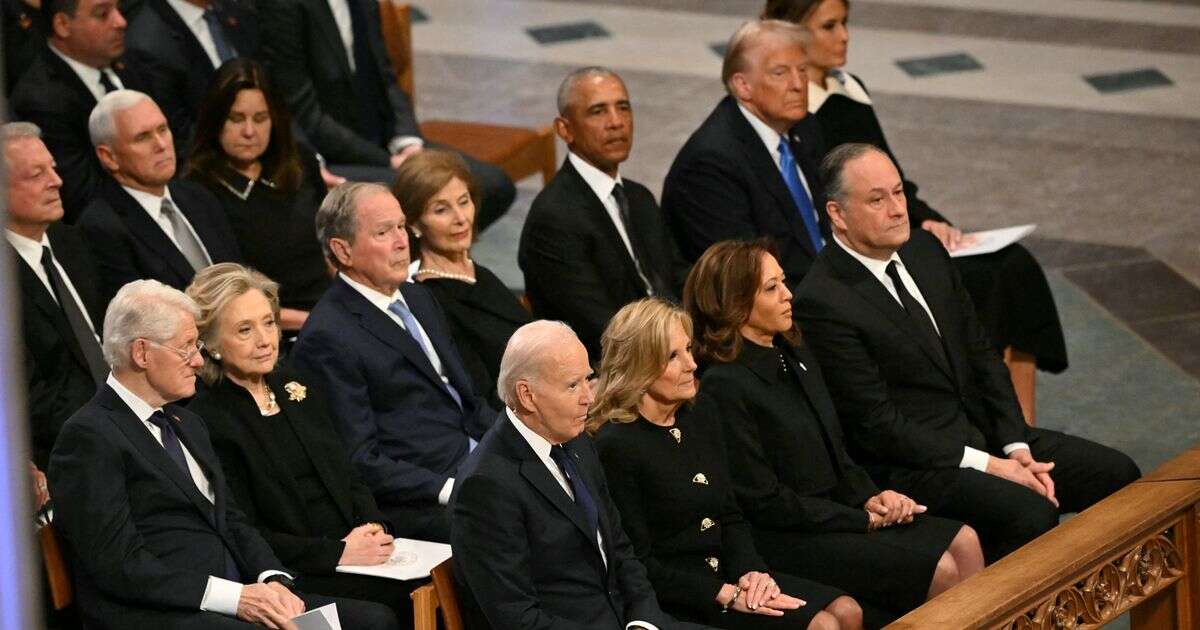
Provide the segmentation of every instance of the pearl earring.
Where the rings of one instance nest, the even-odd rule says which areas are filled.
[[[221,356],[220,352],[216,351],[212,351],[211,350],[210,355],[214,360],[220,361],[221,360]]]
[[[415,238],[422,238],[422,234],[417,230],[413,228],[412,232]]]

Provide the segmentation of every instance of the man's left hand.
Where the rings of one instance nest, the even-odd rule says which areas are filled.
[[[1055,495],[1055,486],[1050,474],[1053,467],[1053,463],[1037,462],[1032,456],[1028,449],[1018,449],[1009,454],[1009,458],[1019,462],[1023,466],[1030,471],[1046,490],[1046,498],[1052,502],[1056,507],[1059,507],[1059,503]]]
[[[921,228],[930,232],[938,239],[949,252],[953,252],[962,247],[971,245],[975,240],[975,236],[964,236],[962,231],[950,225],[950,224],[929,219],[922,222]]]

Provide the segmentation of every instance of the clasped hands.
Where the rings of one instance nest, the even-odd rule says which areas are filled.
[[[1039,462],[1034,459],[1028,449],[1023,448],[1014,451],[1005,458],[989,456],[986,472],[1024,486],[1044,497],[1057,507],[1059,503],[1055,495],[1055,485],[1049,473],[1054,467],[1054,462]]]
[[[394,548],[393,537],[385,532],[383,527],[376,523],[366,523],[355,528],[343,539],[345,546],[338,565],[352,565],[365,566],[382,564],[390,558]]]
[[[737,612],[770,616],[782,616],[786,610],[794,610],[806,604],[804,600],[782,593],[774,579],[767,573],[752,571],[743,575],[738,581],[738,585],[724,584],[716,597],[718,603]]]
[[[869,517],[869,530],[875,530],[897,524],[910,524],[916,515],[927,511],[927,507],[919,504],[907,496],[891,490],[885,490],[867,500],[863,506]]]

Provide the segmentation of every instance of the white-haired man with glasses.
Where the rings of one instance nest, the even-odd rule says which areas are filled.
[[[202,419],[173,403],[194,395],[197,370],[203,365],[194,302],[183,293],[153,280],[139,280],[123,286],[109,305],[104,321],[103,352],[112,372],[94,397],[67,421],[50,456],[49,481],[55,501],[56,525],[65,537],[72,557],[79,608],[89,627],[215,628],[292,627],[290,620],[306,609],[337,601],[340,620],[346,628],[399,628],[394,613],[382,605],[292,593],[291,578],[269,547],[229,497],[224,476]]]

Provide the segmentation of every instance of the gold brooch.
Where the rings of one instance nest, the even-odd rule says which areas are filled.
[[[284,387],[289,396],[289,400],[297,402],[302,401],[306,398],[307,391],[306,387],[295,381],[292,381],[285,384]]]
[[[693,483],[705,485],[709,485],[709,482],[706,477],[703,473],[697,473],[692,479]]]
[[[670,435],[674,438],[677,443],[681,443],[682,435],[681,431],[677,428],[670,428],[668,431]]]
[[[719,559],[715,557],[709,557],[705,559],[707,563],[714,572],[717,572],[719,568]]]
[[[716,522],[710,518],[706,517],[701,520],[700,529],[702,532],[707,530],[714,526]]]

